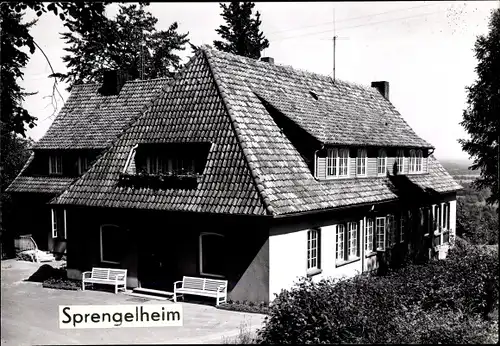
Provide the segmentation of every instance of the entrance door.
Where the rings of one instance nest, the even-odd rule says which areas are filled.
[[[138,275],[141,283],[141,287],[161,290],[172,291],[173,289],[171,278],[171,272],[173,264],[171,256],[165,241],[153,237],[148,241],[140,245],[139,260],[139,270]]]

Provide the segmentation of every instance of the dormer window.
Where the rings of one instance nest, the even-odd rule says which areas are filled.
[[[422,159],[423,153],[422,155],[422,150],[410,150],[410,157],[409,170],[411,173],[415,173],[422,172]]]
[[[382,150],[379,150],[377,161],[377,174],[380,175],[385,175],[387,171],[387,155],[385,150],[384,149],[380,149]]]
[[[327,177],[348,177],[348,169],[349,149],[339,149],[333,148],[335,149],[328,149],[327,160]]]
[[[367,153],[366,149],[360,149],[357,151],[356,166],[356,175],[361,176],[366,176],[367,158]]]
[[[396,160],[397,172],[401,174],[404,173],[404,150],[397,150]]]
[[[62,157],[59,155],[52,155],[50,156],[49,157],[49,174],[52,175],[62,175]]]
[[[146,157],[146,170],[148,174],[156,175],[161,174],[184,175],[194,174],[196,169],[195,160],[194,158],[184,157],[168,157],[160,155],[151,155]]]

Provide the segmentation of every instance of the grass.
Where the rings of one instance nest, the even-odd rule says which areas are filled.
[[[235,337],[222,337],[222,344],[253,344],[257,343],[254,334],[253,334],[249,325],[248,322],[245,321],[240,323],[239,332],[237,336]]]

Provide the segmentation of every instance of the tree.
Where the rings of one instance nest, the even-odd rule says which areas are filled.
[[[460,139],[459,141],[464,151],[474,158],[473,164],[469,169],[480,170],[480,178],[473,183],[475,188],[480,189],[487,187],[491,189],[491,194],[487,201],[491,204],[499,202],[499,161],[500,155],[499,150],[500,134],[500,49],[500,8],[492,11],[489,24],[489,32],[487,36],[480,35],[475,42],[474,50],[478,63],[475,69],[478,78],[472,86],[468,87],[467,107],[463,113],[463,120],[461,124],[470,136],[470,139]]]
[[[260,13],[257,11],[254,18],[252,18],[252,10],[256,4],[249,2],[232,2],[228,4],[221,3],[220,6],[223,10],[221,14],[227,25],[222,25],[215,31],[226,41],[221,41],[215,40],[213,43],[216,49],[231,53],[256,59],[261,58],[261,51],[269,47],[269,41],[265,38],[263,33],[260,29],[261,22],[260,17]]]
[[[189,42],[188,34],[177,33],[178,25],[175,21],[166,31],[158,31],[154,28],[158,20],[149,12],[145,11],[146,5],[120,5],[118,14],[115,19],[103,20],[89,32],[78,26],[78,21],[70,20],[71,31],[61,34],[68,47],[64,49],[70,53],[62,58],[69,70],[64,79],[70,83],[69,89],[75,84],[93,82],[102,82],[103,71],[107,69],[119,69],[127,71],[132,78],[148,79],[167,76],[180,67],[181,59],[175,52],[185,50],[185,44]]]

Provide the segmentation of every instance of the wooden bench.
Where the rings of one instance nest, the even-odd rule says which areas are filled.
[[[204,296],[216,298],[216,306],[227,301],[227,280],[220,280],[204,278],[184,276],[182,281],[176,281],[174,284],[174,302],[177,302],[177,295],[182,296],[186,294]]]
[[[115,286],[115,295],[119,289],[126,290],[127,270],[125,269],[99,268],[94,267],[91,272],[87,271],[82,274],[82,290],[85,290],[85,283],[95,284],[106,284]]]

